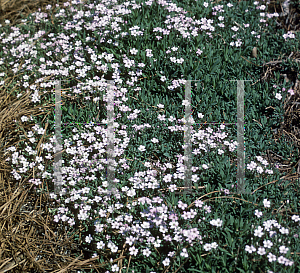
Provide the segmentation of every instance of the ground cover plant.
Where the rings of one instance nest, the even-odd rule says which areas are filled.
[[[274,71],[274,77],[266,80],[264,66],[276,57],[290,56],[284,64],[287,71],[298,72],[299,46],[299,33],[286,32],[278,27],[276,18],[279,14],[267,2],[251,1],[230,2],[180,1],[86,1],[82,3],[73,1],[49,17],[42,13],[31,14],[18,26],[2,25],[0,61],[0,86],[17,98],[30,94],[32,106],[41,106],[42,115],[22,115],[15,123],[21,132],[25,123],[32,125],[30,130],[24,131],[20,142],[4,150],[9,156],[6,161],[14,167],[11,174],[16,183],[25,178],[39,194],[47,194],[52,198],[53,207],[49,209],[54,223],[64,225],[70,236],[80,229],[75,238],[84,249],[87,257],[93,257],[101,266],[98,272],[296,272],[299,268],[299,226],[297,185],[291,184],[270,160],[269,151],[295,163],[299,160],[299,150],[282,138],[275,141],[272,131],[280,128],[284,115],[283,103],[298,95],[295,79],[283,81],[279,72]],[[207,126],[213,122],[236,123],[236,83],[229,80],[250,80],[254,81],[245,83],[245,100],[246,194],[236,194],[236,129],[233,125]],[[192,80],[193,154],[192,173],[193,193],[185,195],[174,195],[184,189],[184,89],[186,80]],[[54,194],[53,166],[55,121],[54,105],[55,101],[54,85],[56,80],[62,80],[62,109],[63,169],[64,188],[60,195]],[[107,116],[107,80],[115,80],[115,172],[117,193],[109,194],[106,174]],[[12,82],[6,79],[13,75],[17,77]],[[256,59],[252,54],[254,46],[257,50]],[[19,86],[12,90],[12,83]]]

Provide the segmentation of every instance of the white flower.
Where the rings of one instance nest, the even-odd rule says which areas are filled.
[[[158,118],[158,119],[162,121],[163,120],[164,122],[165,118],[165,115],[160,115],[159,113]]]
[[[196,53],[199,55],[200,55],[204,52],[202,50],[198,49]]]
[[[270,207],[270,201],[269,201],[266,199],[265,198],[263,202],[265,208],[266,207]]]
[[[184,257],[188,257],[188,254],[186,248],[183,248],[181,254],[180,252],[180,256]]]
[[[165,76],[163,76],[159,79],[163,82],[167,79]]]
[[[259,219],[262,215],[262,212],[261,212],[257,210],[255,210],[255,214]]]
[[[224,151],[219,149],[218,150],[218,154],[220,154],[220,155],[224,153]]]
[[[264,240],[263,243],[265,248],[271,248],[273,244],[270,240]]]
[[[259,247],[257,252],[259,255],[263,255],[266,254],[265,248],[261,247]]]
[[[269,262],[277,261],[276,260],[276,256],[274,255],[270,252],[270,254],[269,252],[267,256],[269,260]]]
[[[130,254],[131,255],[136,256],[138,252],[138,249],[135,248],[135,246],[133,246],[129,248]]]
[[[86,236],[85,239],[86,242],[89,243],[92,241],[92,238],[90,234],[88,235],[90,236]]]
[[[200,118],[200,119],[204,117],[205,116],[201,113],[198,113],[198,118]]]
[[[254,246],[252,244],[251,247],[248,245],[246,245],[245,250],[250,253],[257,251],[256,250]]]
[[[279,248],[279,252],[283,254],[286,254],[288,251],[290,249],[284,246],[280,246]]]
[[[159,142],[158,139],[154,138],[151,140],[153,143],[158,143]]]
[[[202,166],[204,169],[208,169],[208,168],[207,164],[203,164]]]
[[[211,244],[206,244],[205,243],[204,248],[206,251],[210,251],[211,249]]]
[[[261,237],[263,236],[261,235],[265,234],[261,231],[264,229],[260,226],[258,226],[256,230],[254,232],[254,236]]]
[[[149,257],[151,253],[152,252],[148,249],[150,248],[147,248],[143,250],[143,255]]]
[[[289,232],[290,231],[286,228],[282,227],[278,230],[283,234],[288,234]]]
[[[215,242],[211,243],[211,248],[212,248],[216,249],[218,246],[219,245]]]
[[[168,266],[170,264],[170,260],[171,259],[167,258],[162,262],[164,266]]]
[[[214,219],[210,221],[210,224],[216,226],[220,226],[218,227],[222,226],[222,222],[224,222],[218,218],[219,219],[215,220]]]
[[[145,229],[150,228],[150,226],[149,222],[145,222],[145,220],[141,226]]]
[[[172,116],[169,117],[171,118],[167,119],[171,122],[177,119]]]
[[[177,63],[182,64],[184,61],[184,59],[182,58],[178,59],[177,58]]]
[[[269,220],[263,223],[263,225],[264,225],[266,230],[269,231],[272,226],[272,222]]]
[[[279,100],[281,100],[282,97],[281,94],[278,93],[277,92],[275,97]]]
[[[22,122],[29,120],[28,119],[28,117],[24,116],[21,117]]]
[[[114,253],[116,253],[118,251],[118,247],[116,245],[112,245],[111,247],[111,251]]]
[[[38,167],[39,170],[43,171],[44,169],[44,167],[41,163]]]
[[[112,266],[112,271],[114,272],[118,272],[119,270],[119,268],[117,264],[116,264]]]
[[[298,222],[300,219],[300,217],[298,215],[294,215],[290,218],[296,222]]]
[[[157,239],[154,244],[155,247],[160,247],[160,244],[162,240],[158,239]]]
[[[266,8],[266,6],[265,5],[261,5],[260,8],[261,10],[265,10]]]
[[[190,103],[189,104],[188,100],[183,100],[182,105],[188,106]]]
[[[281,256],[279,257],[278,258],[278,263],[283,264],[285,263],[286,260],[287,259],[282,256]]]
[[[132,197],[136,195],[135,189],[132,189],[128,191],[127,194],[128,196]]]
[[[176,185],[174,184],[173,184],[169,186],[170,191],[173,192],[177,189]]]
[[[134,48],[132,49],[130,49],[130,53],[134,55],[137,55],[135,54],[139,51]]]
[[[138,149],[143,152],[144,151],[146,150],[145,147],[146,146],[140,145]]]

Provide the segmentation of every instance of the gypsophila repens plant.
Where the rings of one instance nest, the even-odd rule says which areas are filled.
[[[50,197],[60,205],[52,210],[54,222],[64,224],[70,230],[84,226],[81,244],[94,251],[93,257],[99,256],[99,262],[104,263],[104,253],[109,255],[110,263],[105,266],[106,272],[117,272],[121,269],[137,272],[164,272],[169,267],[176,269],[188,258],[195,259],[185,268],[193,268],[199,272],[214,272],[219,269],[240,267],[240,272],[262,269],[282,272],[296,267],[298,216],[271,214],[285,195],[273,184],[255,193],[257,188],[279,178],[279,170],[267,161],[265,151],[274,147],[274,141],[270,140],[270,128],[275,121],[260,117],[260,110],[276,103],[276,111],[281,114],[279,104],[284,92],[295,95],[290,86],[277,93],[266,83],[245,87],[245,144],[246,150],[245,167],[246,189],[252,193],[236,195],[236,158],[237,146],[235,125],[206,126],[213,121],[236,123],[236,82],[225,82],[229,80],[249,78],[246,71],[258,79],[260,74],[247,61],[243,62],[240,56],[250,57],[249,49],[256,45],[259,49],[260,59],[250,61],[261,65],[266,58],[280,52],[274,43],[268,44],[277,14],[266,14],[266,3],[244,1],[236,3],[193,1],[170,3],[166,1],[133,1],[120,4],[116,1],[81,4],[74,2],[54,15],[55,25],[43,14],[32,14],[29,19],[35,24],[24,24],[21,29],[7,26],[0,37],[4,55],[0,56],[1,69],[8,65],[7,73],[18,73],[22,87],[16,90],[17,98],[28,88],[34,91],[31,103],[44,105],[48,102],[54,103],[55,94],[54,90],[55,80],[66,79],[62,93],[62,169],[63,189],[59,195],[50,192]],[[40,117],[21,117],[21,123],[33,119],[36,123],[29,132],[24,132],[24,141],[17,147],[9,147],[11,157],[7,159],[14,167],[12,175],[16,181],[28,176],[34,168],[34,177],[29,177],[29,183],[35,184],[37,190],[41,190],[41,185],[54,184],[53,161],[55,150],[55,118],[53,108],[46,113],[49,126],[45,131],[45,120]],[[184,188],[185,169],[184,160],[185,105],[184,90],[187,79],[200,80],[192,83],[192,103],[191,130],[192,156],[191,179],[194,191],[191,195],[174,195]],[[115,193],[108,191],[106,148],[109,141],[107,130],[107,73],[114,81],[114,134]],[[281,43],[288,39],[295,40],[279,49],[287,51],[298,44],[294,34],[288,33],[278,38]],[[122,269],[119,262],[112,262],[119,257],[125,244],[126,249]],[[41,84],[42,91],[34,85],[52,73],[53,79]],[[9,83],[1,78],[7,74],[0,73],[0,84],[5,87]],[[37,154],[37,146],[43,134],[45,139]],[[20,59],[26,60],[22,68],[18,69]],[[261,127],[252,121],[261,119]],[[279,82],[271,83],[275,89]]]

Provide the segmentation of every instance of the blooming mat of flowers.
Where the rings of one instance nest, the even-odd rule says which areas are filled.
[[[64,166],[62,170],[64,187],[59,197],[51,192],[50,197],[61,203],[61,208],[53,210],[55,223],[61,222],[70,227],[76,227],[78,223],[84,223],[85,227],[92,225],[96,235],[87,234],[84,239],[87,246],[95,244],[97,249],[93,257],[99,256],[99,261],[104,251],[111,251],[111,263],[106,269],[116,272],[120,271],[119,264],[112,262],[117,258],[123,244],[129,245],[129,256],[146,260],[152,269],[157,268],[156,263],[161,262],[158,270],[164,270],[173,263],[182,264],[182,258],[189,258],[189,253],[212,252],[221,257],[224,249],[223,242],[220,238],[221,231],[227,234],[229,230],[224,223],[233,218],[213,211],[214,206],[207,205],[199,198],[190,203],[175,199],[174,193],[184,178],[184,156],[178,153],[175,174],[165,173],[176,164],[144,161],[145,171],[136,172],[126,181],[122,181],[122,175],[132,169],[124,154],[129,145],[131,138],[126,130],[127,126],[116,121],[122,116],[118,113],[115,123],[116,130],[115,147],[115,162],[120,174],[115,180],[117,186],[113,195],[108,189],[109,184],[103,171],[106,167],[105,146],[108,142],[107,131],[104,126],[92,124],[80,129],[73,128],[72,137],[64,140],[63,147],[66,153],[65,158],[61,163],[69,162],[71,166]],[[244,255],[256,254],[260,257],[266,256],[268,269],[279,270],[285,267],[292,267],[294,261],[290,259],[291,250],[288,246],[291,240],[281,235],[289,235],[292,230],[287,226],[274,220],[266,219],[270,215],[271,201],[265,198],[259,205],[263,204],[262,211],[256,209],[247,215],[253,218],[251,243],[244,245]],[[28,141],[24,150],[19,150],[15,147],[10,147],[11,155],[10,162],[17,167],[12,174],[17,181],[34,167],[38,170],[35,178],[28,180],[37,186],[41,185],[45,179],[54,182],[49,163],[55,151],[55,139],[53,131],[48,143],[41,145],[42,152],[38,155],[36,148],[39,136],[44,135],[45,130],[37,124],[25,136]],[[224,124],[215,132],[211,127],[204,130],[192,130],[192,143],[198,147],[192,151],[195,156],[202,155],[204,151],[214,156],[218,154],[219,158],[233,157],[238,143],[229,138]],[[53,62],[45,56],[52,56],[52,51],[45,52],[44,57],[40,57],[40,72],[46,76],[54,70],[46,70],[47,66],[62,66],[57,74],[68,75],[67,70],[75,70],[81,77],[85,77],[88,70],[83,63],[83,59],[76,55],[77,61],[63,70],[63,63],[68,61],[69,48],[60,40],[67,56],[63,57],[62,62]],[[108,67],[114,68],[117,76],[116,82],[122,82],[117,72],[119,66],[113,62],[115,54],[102,53],[99,57],[90,47],[91,59],[97,63],[97,69],[107,72]],[[261,175],[273,175],[273,169],[267,169],[268,163],[262,156],[256,156],[256,160],[247,164],[247,171]],[[80,24],[74,25],[76,20],[91,15],[90,11],[79,11],[71,6],[70,11],[77,13],[73,17],[73,21],[65,24],[62,30],[81,29]],[[115,106],[122,112],[129,111],[130,107],[120,103],[128,101],[126,88],[115,88],[115,96],[120,99]],[[195,183],[200,180],[199,175],[214,167],[214,161],[191,167],[193,174],[191,180]],[[172,132],[184,132],[185,126],[171,125],[177,118],[158,114],[156,118],[169,124],[165,127]],[[175,204],[165,203],[164,195],[150,198],[161,187],[166,189],[175,200]],[[202,25],[200,29],[214,32],[213,20],[203,20],[196,23]],[[121,16],[116,16],[116,20],[110,25],[114,31],[121,30],[119,23],[126,25]],[[214,13],[228,11],[233,5],[229,2],[226,6],[218,5],[213,7]],[[174,4],[170,4],[163,1],[157,1],[157,5],[163,5],[172,12],[181,10]],[[180,87],[187,80],[173,80],[169,90]],[[120,11],[123,15],[132,12],[129,8],[130,3],[126,1]],[[136,26],[129,29],[132,36],[140,36],[143,32]],[[184,58],[169,57],[170,61],[179,66],[184,62]],[[126,68],[131,68],[135,62],[126,56],[123,61]],[[98,11],[107,9],[102,4],[94,5],[90,3],[90,8]],[[136,131],[152,128],[150,124],[145,123],[136,127]],[[32,98],[33,103],[41,102],[37,88]],[[167,29],[154,28],[152,32],[162,32],[165,36],[171,31]],[[240,47],[243,41],[239,39],[230,43],[231,47]],[[104,16],[97,20],[98,24],[106,25],[109,19]],[[128,116],[129,121],[138,118],[139,109]],[[137,145],[136,153],[147,151],[146,145]],[[225,17],[219,16],[217,26],[222,29],[226,26],[222,23]],[[144,57],[153,58],[152,49],[146,49]],[[187,35],[179,26],[179,19],[174,24],[181,32],[185,39]],[[29,58],[24,66],[29,70],[34,66]],[[21,122],[34,121],[33,117],[22,116]],[[11,44],[12,37],[1,40],[1,44]],[[151,145],[160,145],[158,138],[151,138]],[[50,43],[38,45],[43,53]],[[29,87],[28,76],[24,76],[24,88]],[[82,43],[80,39],[74,44],[78,51],[81,47]],[[66,11],[62,10],[55,17],[66,17]],[[132,47],[129,52],[134,56],[140,51]],[[107,86],[103,78],[99,82],[104,91]],[[167,50],[167,54],[178,51],[178,46]],[[231,193],[228,188],[219,190],[227,196]],[[291,220],[299,223],[299,216],[293,214]],[[24,35],[19,35],[17,27],[13,35],[24,39]],[[132,82],[127,80],[126,85],[133,86],[136,80],[134,76]],[[44,35],[45,31],[36,32],[36,39]],[[263,10],[267,7],[254,2],[258,9]],[[289,33],[284,35],[284,39],[293,38],[294,34]],[[282,97],[281,92],[277,92],[275,96],[279,101]],[[167,248],[157,256],[157,248]],[[164,109],[165,105],[160,103],[155,106],[160,109]],[[208,8],[213,4],[204,2],[203,7]],[[33,56],[42,56],[30,48]],[[196,54],[200,55],[204,52],[198,47]],[[240,29],[234,25],[231,30],[236,32]],[[77,36],[75,31],[69,36],[73,39]],[[59,38],[68,40],[65,34],[61,34]],[[227,244],[232,244],[231,238],[228,234]],[[142,62],[137,65],[143,69],[146,65]],[[190,35],[197,36],[197,30],[193,30]],[[103,58],[112,65],[102,64]],[[153,1],[142,3],[150,7]],[[54,32],[47,35],[54,40]],[[203,114],[198,112],[198,119],[203,118]],[[177,121],[181,123],[187,122],[184,118]],[[245,270],[251,268],[243,262]],[[161,76],[162,83],[166,80],[166,76]],[[74,93],[81,93],[80,89],[75,89]],[[170,17],[165,23],[172,24]],[[3,51],[8,55],[8,50],[6,46]],[[143,71],[138,71],[136,75],[141,76]],[[113,39],[107,39],[107,43],[111,44]],[[125,37],[126,33],[122,33],[118,37]],[[287,91],[293,96],[293,89]],[[0,65],[5,63],[2,57]],[[185,99],[181,105],[187,105]],[[42,19],[35,19],[37,24]],[[250,24],[243,24],[247,29]],[[155,36],[159,41],[162,36]],[[296,233],[292,238],[299,238]],[[102,37],[101,44],[106,40]],[[112,43],[118,47],[118,42]],[[36,89],[33,84],[30,89]],[[130,264],[130,258],[125,268]],[[6,82],[0,81],[1,86]],[[18,68],[12,69],[16,73]],[[44,83],[44,87],[51,86]],[[259,22],[267,22],[263,19]],[[135,264],[136,268],[142,269]]]

